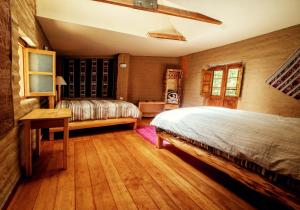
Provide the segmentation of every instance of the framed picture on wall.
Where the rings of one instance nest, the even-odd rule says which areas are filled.
[[[179,102],[178,94],[177,91],[173,90],[170,90],[169,88],[167,95],[167,103],[172,104],[178,104]]]

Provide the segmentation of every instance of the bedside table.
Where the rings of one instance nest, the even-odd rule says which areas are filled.
[[[32,176],[32,157],[31,134],[31,129],[36,129],[38,130],[37,134],[40,134],[39,130],[42,128],[64,127],[63,151],[63,168],[67,170],[68,139],[69,137],[68,121],[71,116],[71,109],[35,109],[20,119],[24,123],[25,145],[25,172],[26,176]],[[41,137],[37,136],[37,151],[40,151],[40,138]]]
[[[165,104],[164,106],[164,110],[170,110],[179,108],[179,104]]]
[[[154,117],[161,112],[164,111],[165,102],[159,101],[140,101],[138,107],[142,113],[142,117]]]

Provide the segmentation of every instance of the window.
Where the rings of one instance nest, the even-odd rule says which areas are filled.
[[[25,96],[55,96],[55,58],[56,52],[52,51],[41,50],[29,48],[24,48],[24,69],[25,91]]]
[[[237,100],[240,95],[240,89],[242,80],[243,68],[242,63],[235,63],[237,64],[222,65],[209,68],[208,70],[203,72],[202,86],[201,95],[207,98],[207,105],[222,106],[232,108],[236,108],[237,104]]]
[[[221,94],[222,76],[223,78],[223,70],[216,70],[214,71],[213,72],[213,77],[212,90],[211,95],[218,96],[222,95]]]
[[[238,85],[237,87],[238,81],[239,69],[237,68],[230,68],[232,69],[228,69],[227,80],[226,87],[225,96],[237,96],[237,91]]]

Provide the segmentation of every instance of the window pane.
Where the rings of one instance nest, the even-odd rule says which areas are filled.
[[[229,69],[228,72],[228,78],[237,77],[238,77],[238,75],[239,69],[237,68],[233,69]]]
[[[222,81],[223,72],[222,70],[218,70],[213,72],[213,77],[212,92],[211,94],[215,96],[219,96],[221,95],[221,91]]]
[[[51,55],[45,55],[41,54],[29,53],[29,71],[38,72],[53,72],[53,56]]]
[[[213,88],[216,87],[221,87],[222,79],[223,71],[214,71],[213,78]]]
[[[214,79],[217,78],[221,79],[223,74],[223,71],[221,70],[216,70],[218,71],[214,71],[213,79],[214,77]]]
[[[222,80],[220,79],[214,79],[213,82],[213,87],[221,87]]]
[[[235,88],[236,88],[237,84],[237,79],[239,78],[228,78],[227,80],[226,89]]]
[[[53,92],[53,78],[52,76],[44,75],[30,75],[30,92]]]
[[[221,88],[212,88],[212,95],[216,96],[220,96],[221,94]]]
[[[226,90],[225,95],[228,96],[237,96],[236,89],[229,89],[231,90]]]

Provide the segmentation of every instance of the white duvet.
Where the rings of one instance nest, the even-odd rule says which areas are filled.
[[[189,108],[184,108],[167,111],[161,113],[154,118],[151,124],[159,128],[208,145],[234,156],[254,162],[262,167],[280,174],[287,175],[300,180],[300,118],[290,118],[273,115],[215,107],[193,107]]]

